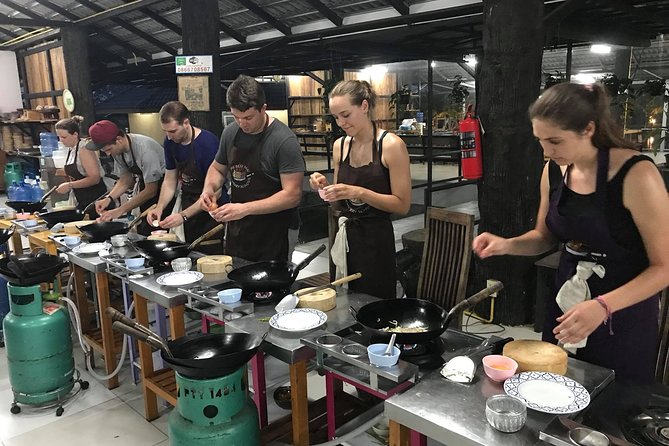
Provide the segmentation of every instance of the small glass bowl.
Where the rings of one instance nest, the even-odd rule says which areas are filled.
[[[192,265],[192,261],[190,258],[186,257],[181,257],[183,258],[178,258],[171,261],[171,264],[173,271],[178,272],[188,271],[191,269]]]
[[[519,430],[524,426],[527,416],[527,411],[525,403],[518,399],[504,394],[498,394],[487,399],[486,404],[486,416],[487,420],[492,427],[502,432],[515,432]]]

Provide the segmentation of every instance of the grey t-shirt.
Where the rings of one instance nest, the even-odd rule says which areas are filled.
[[[294,133],[284,124],[278,120],[274,119],[264,132],[256,135],[249,135],[240,130],[236,122],[227,126],[222,133],[218,152],[215,159],[219,163],[227,166],[231,150],[234,144],[241,149],[254,146],[261,142],[261,155],[260,162],[264,173],[276,181],[280,181],[280,174],[295,173],[303,173],[305,169],[305,163],[299,143]]]
[[[138,134],[128,134],[131,144],[131,148],[138,166],[142,172],[144,183],[151,183],[156,182],[162,179],[165,173],[165,166],[164,151],[162,145],[150,137]],[[114,173],[120,177],[123,174],[130,171],[128,167],[132,167],[134,164],[130,151],[121,154],[112,156],[114,160]]]

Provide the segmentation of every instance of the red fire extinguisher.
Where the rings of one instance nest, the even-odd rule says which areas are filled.
[[[471,105],[467,111],[466,118],[459,123],[462,176],[466,179],[477,179],[482,177],[482,158],[480,124],[479,120],[472,116]]]

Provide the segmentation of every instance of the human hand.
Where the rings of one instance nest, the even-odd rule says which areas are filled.
[[[150,226],[154,227],[161,226],[158,224],[154,224],[154,222],[159,222],[162,215],[163,209],[161,208],[156,207],[147,213],[146,218]]]
[[[69,182],[65,182],[63,183],[62,183],[57,187],[55,192],[59,193],[60,194],[64,194],[68,193],[73,189],[71,183]]]
[[[356,201],[354,200],[362,201],[361,199],[364,188],[357,186],[350,185],[342,183],[337,183],[339,184],[330,185],[323,188],[324,193],[322,198],[326,201],[351,200]]]
[[[210,212],[210,214],[217,222],[221,222],[234,221],[239,220],[249,215],[248,207],[247,203],[227,203]]]
[[[329,184],[326,177],[320,173],[318,172],[314,172],[316,173],[311,174],[309,178],[310,187],[314,190],[321,189],[325,187]]]
[[[508,247],[509,243],[508,239],[503,238],[487,232],[484,232],[476,237],[473,241],[472,246],[473,251],[482,259],[492,256],[507,254],[509,249]]]
[[[563,344],[575,344],[581,341],[587,337],[608,318],[607,312],[600,304],[593,299],[574,305],[561,316],[556,319],[559,323],[552,331],[558,341]]]
[[[100,221],[103,222],[107,222],[119,218],[122,214],[119,207],[115,209],[106,211],[103,210],[100,214]]]
[[[102,215],[105,211],[105,210],[109,205],[112,201],[112,197],[105,197],[95,202],[95,209],[97,214]]]
[[[168,229],[179,226],[180,225],[184,223],[183,216],[179,213],[175,213],[177,214],[172,214],[160,222],[160,227],[165,228],[163,229]]]
[[[215,196],[213,193],[203,192],[200,197],[200,208],[206,212],[210,212],[216,209],[217,205]]]

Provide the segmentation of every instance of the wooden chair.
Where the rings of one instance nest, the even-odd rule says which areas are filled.
[[[660,298],[660,312],[659,327],[660,331],[659,336],[658,353],[656,365],[656,380],[666,385],[669,385],[669,288],[662,290]]]
[[[431,301],[448,310],[465,298],[468,277],[472,253],[472,246],[474,226],[474,215],[430,207],[427,210],[425,243],[418,283],[417,297]]]

